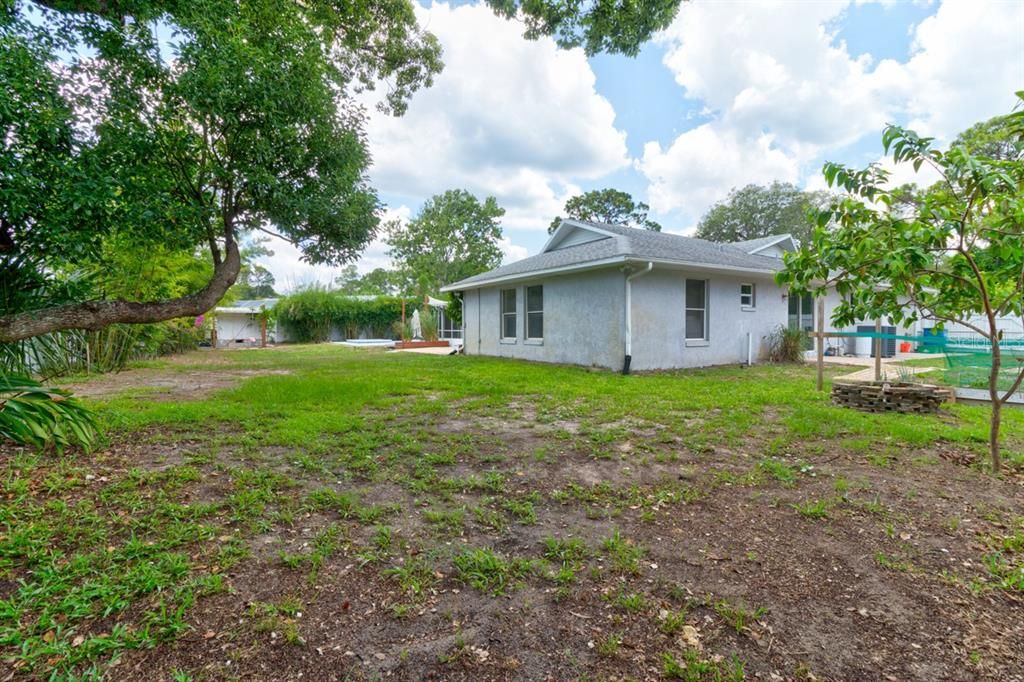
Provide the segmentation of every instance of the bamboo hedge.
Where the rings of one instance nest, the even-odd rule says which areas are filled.
[[[322,289],[310,289],[282,298],[275,306],[273,314],[286,332],[290,340],[297,342],[322,342],[330,339],[331,329],[336,329],[347,338],[356,338],[363,329],[375,338],[393,338],[395,323],[401,321],[403,297],[384,296],[371,299],[361,299]],[[405,298],[407,315],[411,315],[413,310],[423,303],[417,299]]]

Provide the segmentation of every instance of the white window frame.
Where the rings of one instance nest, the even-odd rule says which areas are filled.
[[[544,288],[542,284],[529,285],[524,287],[524,307],[525,311],[524,322],[525,326],[524,333],[524,339],[528,342],[538,344],[543,342],[543,335],[536,337],[530,335],[530,319],[531,315],[540,315],[541,319],[542,329],[544,324]],[[529,289],[538,288],[541,290],[541,307],[538,311],[529,309],[530,303]]]
[[[518,321],[517,317],[518,309],[518,292],[515,287],[510,289],[499,289],[499,322],[500,328],[499,333],[499,337],[502,343],[516,343],[518,336]],[[514,321],[514,326],[516,330],[516,335],[511,337],[505,335],[506,326],[505,321],[510,315]],[[514,302],[511,312],[505,310],[505,294],[510,291],[513,293],[513,298]]]
[[[748,282],[746,283],[740,283],[740,305],[742,310],[752,311],[756,309],[756,284]],[[744,287],[749,287],[750,289],[749,294],[744,293]],[[749,296],[749,302],[744,303],[744,299]]]
[[[710,318],[709,312],[710,288],[710,279],[685,278],[684,283],[684,338],[686,346],[707,346],[710,342],[709,326]],[[688,303],[687,288],[690,282],[703,282],[704,286],[704,303],[703,308],[689,308]],[[703,313],[703,337],[689,337],[687,327],[687,314],[692,311],[696,311],[699,310]]]

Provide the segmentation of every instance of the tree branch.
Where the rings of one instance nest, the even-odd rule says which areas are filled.
[[[205,287],[198,292],[175,299],[147,302],[136,302],[121,300],[97,301],[71,304],[8,315],[0,316],[0,343],[10,343],[53,332],[69,329],[97,330],[116,323],[142,324],[159,322],[180,317],[198,316],[212,309],[234,283],[240,270],[241,262],[239,248],[232,238],[225,245],[224,260],[215,267],[213,275]]]
[[[1000,402],[1006,403],[1012,395],[1017,392],[1024,380],[1024,367],[1021,367],[1018,371],[1018,375],[1008,391],[1000,398]]]
[[[271,236],[278,238],[284,241],[293,245],[298,246],[299,242],[298,241],[285,236],[270,230],[258,225],[252,225],[253,228]]]

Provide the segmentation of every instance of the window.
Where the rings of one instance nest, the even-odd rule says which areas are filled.
[[[707,317],[707,280],[699,280],[687,279],[685,283],[685,340],[708,340]]]
[[[526,287],[526,318],[527,324],[526,339],[543,339],[543,286],[538,285]]]
[[[754,309],[756,306],[756,302],[755,285],[751,283],[740,284],[740,298],[741,308],[748,309]]]
[[[515,339],[517,336],[516,289],[506,289],[500,291],[501,309],[501,324],[502,338],[507,339]]]

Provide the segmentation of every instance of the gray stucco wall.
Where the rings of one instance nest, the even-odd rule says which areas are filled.
[[[782,297],[783,291],[768,277],[710,275],[706,273],[659,269],[656,265],[651,273],[633,281],[633,367],[638,370],[645,370],[741,363],[747,362],[747,332],[751,334],[752,356],[755,363],[761,356],[764,336],[787,319],[787,300]],[[685,339],[685,282],[686,278],[708,280],[708,338],[706,342]],[[750,310],[741,308],[740,283],[756,284],[756,306]]]
[[[620,369],[623,358],[622,330],[624,315],[624,275],[618,269],[606,269],[511,284],[506,287],[493,287],[467,291],[464,297],[465,353]],[[544,288],[544,339],[540,342],[525,339],[525,287],[540,283]],[[517,337],[512,343],[500,339],[500,289],[515,288],[517,297]]]
[[[637,371],[747,363],[749,332],[753,362],[763,360],[767,352],[766,336],[788,321],[788,292],[767,275],[728,275],[655,267],[652,272],[632,280],[632,368]],[[610,268],[469,291],[464,294],[465,353],[621,369],[625,348],[625,275],[617,268]],[[685,280],[696,279],[708,281],[707,341],[685,339]],[[544,285],[544,341],[525,340],[525,287],[536,284]],[[517,299],[517,336],[513,343],[500,339],[500,289],[515,288]],[[756,304],[752,310],[741,306],[740,284],[751,283],[756,286]],[[831,323],[831,316],[840,296],[833,290],[825,298],[825,330],[837,331]],[[833,340],[829,342],[846,350],[848,341]],[[854,326],[838,331],[854,331]],[[914,332],[900,328],[899,333]]]

